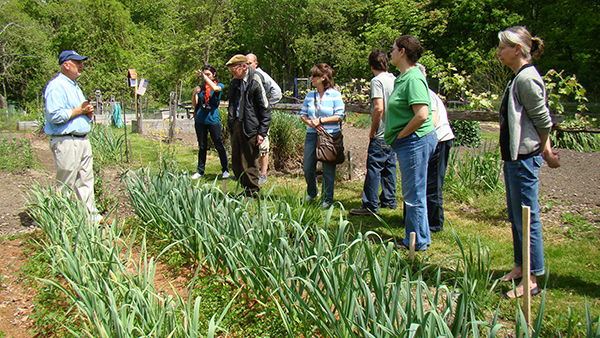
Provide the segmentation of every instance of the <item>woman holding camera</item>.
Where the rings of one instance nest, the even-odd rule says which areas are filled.
[[[221,94],[224,88],[223,84],[218,82],[216,70],[212,65],[205,65],[202,69],[197,71],[196,75],[203,78],[203,85],[195,87],[192,99],[192,104],[195,108],[194,112],[195,126],[196,133],[199,146],[197,171],[192,177],[192,179],[198,179],[204,175],[207,150],[207,138],[209,133],[218,152],[222,169],[222,177],[225,179],[229,177],[228,164],[228,160],[222,137],[222,126],[220,122],[220,118],[219,109]]]

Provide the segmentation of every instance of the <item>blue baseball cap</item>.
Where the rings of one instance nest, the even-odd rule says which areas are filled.
[[[72,50],[64,50],[66,51],[62,51],[59,55],[59,65],[61,65],[65,62],[69,60],[85,60],[89,57],[80,55],[76,52]]]

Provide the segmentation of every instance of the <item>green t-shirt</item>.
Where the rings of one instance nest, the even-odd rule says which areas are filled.
[[[431,105],[428,85],[423,75],[417,67],[413,67],[395,80],[394,89],[389,99],[386,115],[385,130],[385,142],[390,146],[400,132],[409,122],[415,116],[411,106],[415,104],[426,104],[429,108],[428,118],[415,132],[418,137],[422,137],[435,129],[432,120]]]

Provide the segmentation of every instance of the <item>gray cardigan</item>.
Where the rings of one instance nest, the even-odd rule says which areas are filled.
[[[543,80],[535,67],[530,66],[521,70],[512,81],[508,84],[504,95],[508,95],[507,109],[508,113],[509,141],[511,160],[517,160],[519,154],[529,154],[540,148],[540,134],[547,134],[551,131],[552,123],[549,110],[546,104],[547,98],[545,85]]]

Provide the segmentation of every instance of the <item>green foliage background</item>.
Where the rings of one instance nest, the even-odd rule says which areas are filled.
[[[206,63],[216,65],[223,83],[229,78],[224,64],[233,54],[253,52],[259,56],[260,66],[288,89],[293,78],[307,76],[311,66],[319,62],[329,62],[336,70],[336,81],[346,82],[350,78],[369,78],[371,74],[366,61],[369,52],[374,48],[390,49],[395,38],[404,33],[415,34],[428,50],[427,67],[449,63],[473,75],[475,87],[496,92],[505,84],[507,75],[494,56],[498,31],[516,24],[524,25],[546,41],[546,55],[538,63],[541,74],[551,68],[560,69],[577,76],[593,98],[599,93],[600,39],[600,6],[599,2],[568,0],[536,1],[478,0],[362,0],[215,0],[0,0],[0,95],[10,101],[41,103],[41,95],[45,85],[58,71],[57,56],[61,50],[72,49],[90,57],[80,84],[89,97],[98,88],[106,95],[128,93],[125,82],[127,68],[135,68],[140,76],[151,80],[147,95],[154,101],[167,102],[169,93],[182,85],[189,88],[198,82],[192,71]]]

